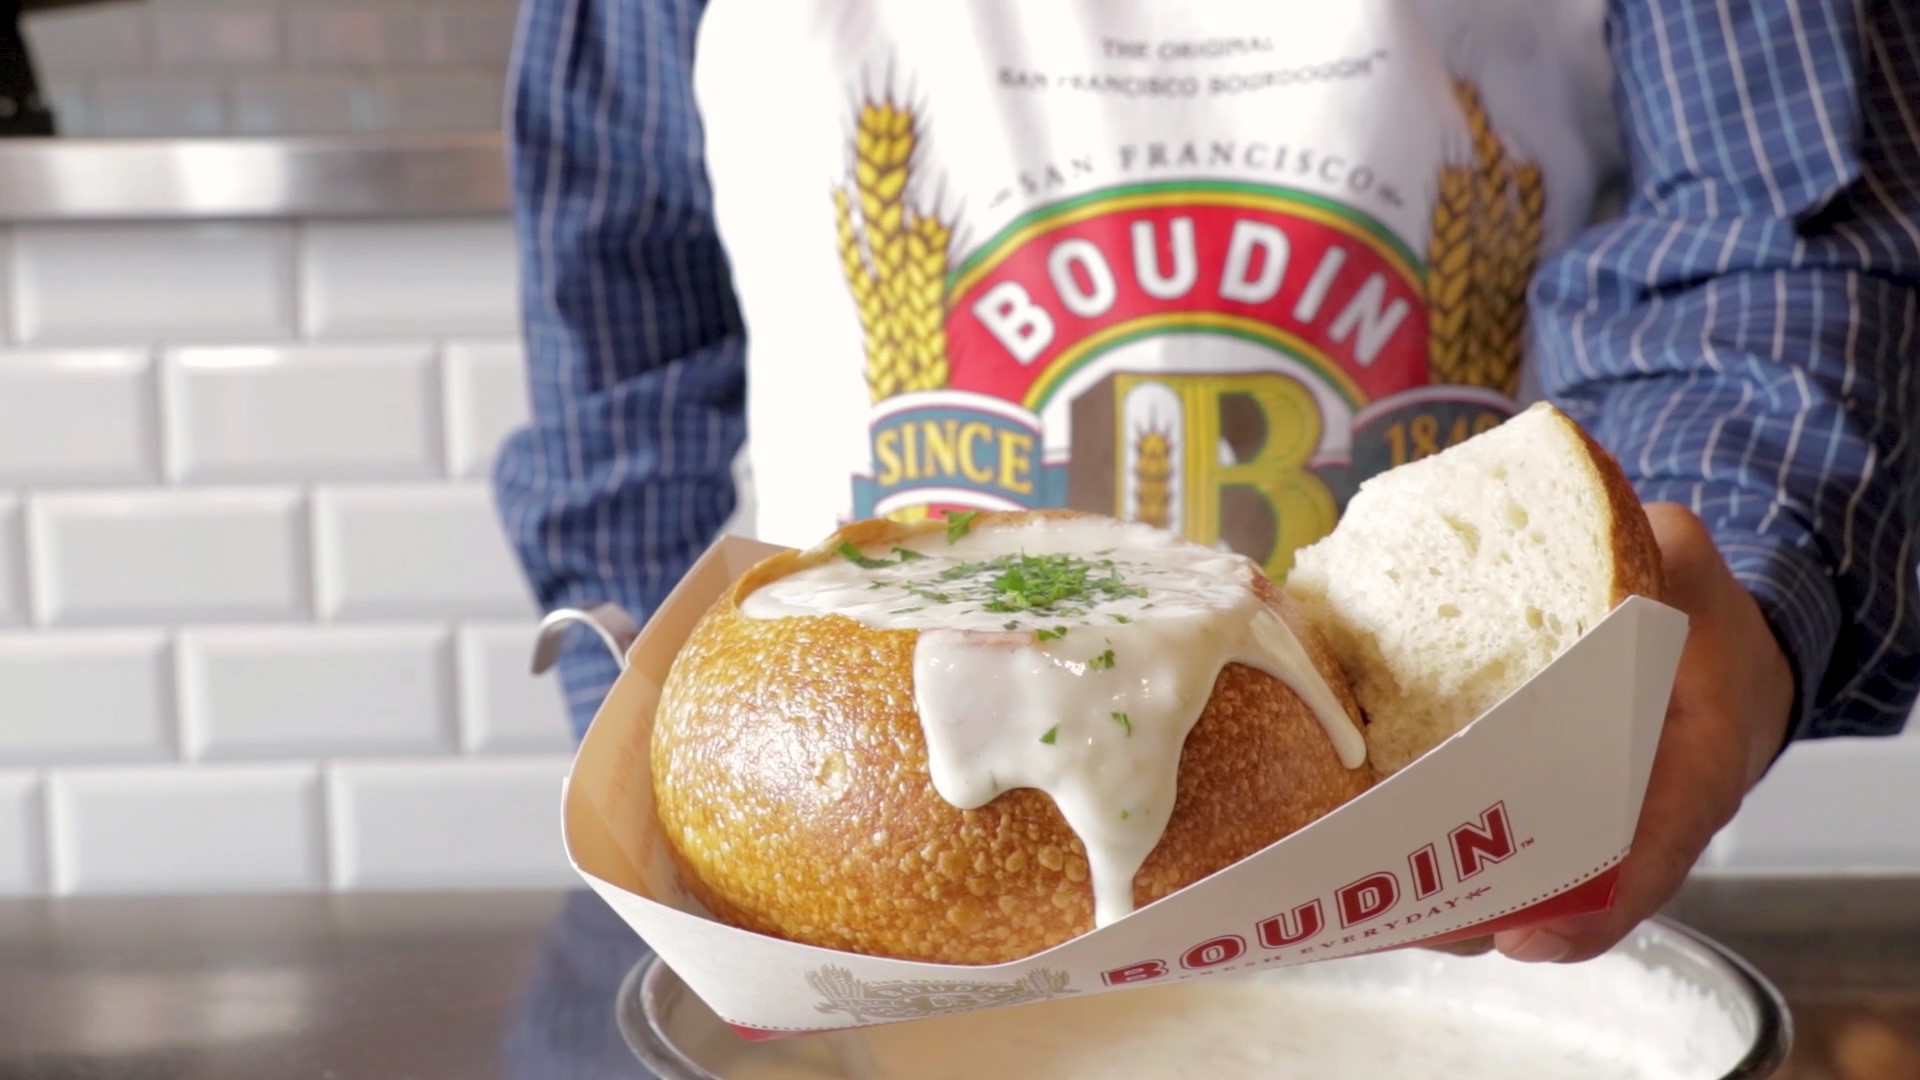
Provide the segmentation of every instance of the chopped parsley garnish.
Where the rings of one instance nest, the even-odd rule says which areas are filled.
[[[1096,573],[1097,565],[1085,559],[1068,555],[1018,556],[1001,557],[984,564],[966,564],[980,574],[993,573],[987,585],[995,595],[987,605],[989,611],[1061,611],[1082,614],[1101,601],[1145,595],[1144,589],[1126,584],[1117,569],[1109,569],[1107,573]]]
[[[1133,732],[1133,726],[1127,713],[1119,711],[1114,711],[1111,715],[1113,720],[1124,728],[1126,734],[1130,737]]]
[[[1055,626],[1050,630],[1046,628],[1041,628],[1036,631],[1036,638],[1040,641],[1056,640],[1063,637],[1068,633],[1068,628],[1064,626]]]
[[[895,564],[890,560],[873,558],[864,554],[850,542],[844,541],[837,546],[836,550],[841,557],[864,569],[875,569]]]
[[[1058,724],[1047,730],[1038,740],[1044,744],[1053,745],[1056,741],[1058,730]]]
[[[903,563],[926,558],[926,554],[904,547],[896,546],[891,550],[899,556],[899,562]]]
[[[924,609],[919,606],[912,606],[893,610],[888,614],[903,614],[919,612]]]
[[[950,544],[956,542],[970,531],[972,524],[978,513],[976,510],[959,511],[946,513],[947,533],[947,538]]]
[[[1106,670],[1114,667],[1115,660],[1113,650],[1110,648],[1088,660],[1089,668],[1095,670]]]
[[[1127,624],[1131,621],[1126,615],[1116,613],[1111,616],[1118,623],[1123,624]]]
[[[1030,613],[1043,616],[1085,617],[1105,602],[1148,595],[1144,588],[1128,584],[1119,568],[1105,567],[1078,556],[1009,554],[985,560],[960,561],[944,567],[931,580],[887,582],[919,599],[938,604],[978,604],[978,611],[1006,614]],[[900,564],[886,560],[870,558],[842,544],[841,555],[863,567],[881,569]],[[1066,628],[1057,626],[1043,641],[1065,633]],[[901,562],[912,561],[902,548]],[[869,588],[883,587],[870,582]]]
[[[1124,808],[1123,808],[1120,814],[1121,820],[1127,820],[1130,816],[1130,811]]]
[[[1003,624],[1005,630],[1012,631],[1016,631],[1020,629],[1021,625],[1019,622],[1011,620]]]

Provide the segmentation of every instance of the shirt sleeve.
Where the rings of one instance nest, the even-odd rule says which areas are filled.
[[[1795,737],[1893,733],[1903,726],[1920,680],[1920,606],[1915,606],[1916,538],[1920,538],[1919,383],[1920,261],[1920,9],[1907,3],[1810,0],[1730,5],[1691,0],[1613,0],[1608,26],[1632,188],[1623,216],[1591,230],[1542,268],[1531,297],[1544,390],[1613,450],[1644,499],[1684,502],[1704,519],[1737,577],[1752,591],[1792,661],[1801,694]]]
[[[506,530],[543,609],[614,601],[644,620],[728,519],[736,499],[730,466],[744,439],[744,336],[725,257],[715,231],[691,78],[695,30],[703,6],[698,0],[525,0],[521,8],[509,102],[513,202],[520,249],[531,422],[508,439],[496,464],[493,484]],[[558,667],[577,730],[583,729],[617,674],[616,664],[591,635],[575,630]]]

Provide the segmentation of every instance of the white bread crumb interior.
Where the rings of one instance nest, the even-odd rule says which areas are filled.
[[[1577,428],[1552,407],[1538,404],[1491,430],[1432,456],[1391,470],[1364,482],[1331,535],[1298,553],[1285,587],[1328,638],[1368,715],[1368,755],[1381,774],[1396,771],[1462,728],[1537,672],[1612,609],[1616,557],[1607,492]]]

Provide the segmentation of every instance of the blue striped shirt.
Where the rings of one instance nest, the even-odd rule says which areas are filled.
[[[1645,499],[1685,502],[1699,514],[1781,638],[1802,690],[1797,737],[1899,731],[1920,683],[1920,602],[1915,599],[1920,476],[1911,439],[1920,416],[1920,94],[1920,13],[1900,2],[1613,0],[1607,24],[1631,186],[1621,215],[1588,231],[1539,270],[1530,296],[1541,385],[1615,453]],[[533,417],[503,448],[495,479],[503,521],[542,603],[550,608],[616,601],[640,616],[652,610],[728,518],[736,498],[729,467],[745,436],[744,333],[713,216],[691,84],[699,0],[524,0],[509,107]],[[576,725],[585,726],[617,672],[600,645],[576,634],[560,666]]]

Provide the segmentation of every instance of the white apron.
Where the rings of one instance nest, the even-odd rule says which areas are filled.
[[[1296,548],[1325,534],[1362,478],[1460,441],[1514,412],[1525,355],[1524,290],[1534,268],[1590,219],[1601,179],[1617,166],[1600,0],[1104,0],[1100,2],[903,0],[713,0],[699,37],[695,74],[719,223],[747,323],[753,533],[773,542],[808,545],[852,517],[915,518],[957,508],[1073,507],[1151,522],[1250,555],[1280,576]]]

